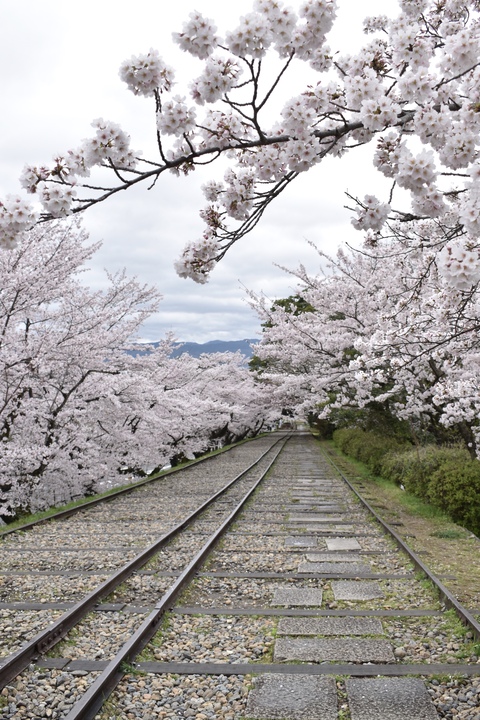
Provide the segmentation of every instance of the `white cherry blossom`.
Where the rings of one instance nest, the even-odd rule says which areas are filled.
[[[189,132],[195,128],[196,113],[195,109],[186,105],[184,97],[176,96],[162,104],[161,110],[157,115],[157,127],[160,132],[169,135],[181,136]]]
[[[134,94],[139,94],[147,96],[152,96],[156,90],[163,91],[169,91],[174,81],[174,76],[173,69],[166,65],[156,49],[150,49],[149,53],[131,57],[121,65],[119,72],[120,77]]]
[[[391,183],[385,194],[389,202],[360,207],[355,227],[378,231],[387,217],[408,220],[415,216],[447,223],[446,235],[467,231],[469,243],[477,236],[480,198],[473,182],[465,182],[478,159],[480,132],[479,10],[476,1],[401,0],[399,15],[366,20],[367,43],[356,53],[326,44],[336,19],[336,0],[296,0],[292,10],[280,0],[254,0],[252,12],[244,12],[234,29],[218,35],[215,23],[194,11],[174,40],[203,63],[200,73],[187,85],[196,105],[210,105],[203,119],[184,99],[188,89],[175,86],[173,72],[155,49],[124,61],[119,74],[133,92],[151,98],[151,111],[156,114],[158,156],[144,160],[130,149],[130,136],[114,122],[94,121],[95,135],[74,148],[56,154],[50,166],[27,165],[21,178],[22,186],[43,203],[42,220],[55,215],[82,211],[135,184],[155,184],[165,170],[186,177],[199,165],[215,161],[221,154],[228,160],[232,179],[249,170],[248,193],[233,182],[217,197],[215,210],[202,211],[208,237],[214,233],[218,259],[256,225],[266,209],[297,176],[317,166],[326,155],[340,158],[360,145],[377,144],[372,162]],[[11,215],[2,243],[12,245],[16,225]],[[89,179],[99,165],[111,181],[97,183]],[[289,74],[297,83],[293,97],[282,96]],[[308,63],[316,74],[304,80],[300,63]],[[198,258],[206,257],[206,269],[214,267],[200,240]],[[194,274],[204,282],[207,270]],[[276,102],[277,115],[268,110]],[[326,73],[333,64],[336,73]],[[397,188],[410,190],[408,196]]]
[[[375,196],[367,195],[359,205],[357,209],[357,217],[352,219],[352,223],[358,230],[380,230],[383,226],[390,212],[390,206],[385,203],[381,203]]]
[[[189,14],[190,20],[184,23],[182,33],[173,33],[172,37],[177,44],[184,50],[201,59],[206,59],[216,49],[218,42],[218,38],[216,34],[217,27],[213,21],[204,17],[201,13],[196,11]]]
[[[202,75],[192,82],[190,89],[192,97],[198,104],[213,103],[220,99],[223,95],[231,90],[235,87],[242,72],[241,68],[234,58],[225,58],[213,56],[206,61],[204,71]]]
[[[16,196],[8,195],[4,201],[0,201],[0,249],[11,249],[15,247],[22,233],[34,225],[37,219],[37,215],[32,206],[20,197]]]

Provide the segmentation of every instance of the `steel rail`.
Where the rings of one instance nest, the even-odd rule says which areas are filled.
[[[120,650],[97,679],[92,683],[83,696],[74,706],[64,720],[92,720],[100,709],[105,701],[121,680],[126,672],[121,669],[125,663],[131,663],[134,659],[144,648],[155,634],[165,612],[171,609],[173,603],[180,593],[190,581],[218,541],[242,510],[247,502],[263,480],[283,449],[289,437],[286,437],[282,446],[250,490],[246,494],[228,517],[210,537],[186,567],[178,578],[162,597],[150,614]]]
[[[442,599],[446,606],[454,610],[462,622],[468,626],[473,633],[476,639],[480,639],[480,624],[474,617],[443,584],[414,551],[408,546],[394,529],[382,519],[369,503],[361,495],[347,478],[329,455],[320,447],[322,453],[339,474],[361,502],[369,511],[386,531],[394,538],[396,542],[401,548],[410,558],[419,571],[425,574],[437,589]]]
[[[225,493],[246,474],[252,470],[278,443],[285,439],[285,435],[275,441],[262,455],[222,488],[204,502],[182,521],[118,570],[50,625],[42,630],[15,652],[0,661],[0,689],[4,688],[9,682],[41,654],[47,651],[56,644],[104,597],[110,593],[150,559],[158,551],[221,496]]]
[[[213,455],[209,454],[191,461],[187,464],[169,469],[165,471],[161,471],[155,475],[131,484],[113,491],[107,495],[88,500],[72,508],[62,510],[40,519],[29,522],[11,529],[4,530],[0,529],[0,539],[16,532],[30,529],[37,525],[44,524],[52,520],[64,519],[81,511],[110,500],[118,496],[130,493],[143,486],[163,479],[172,474],[174,474],[207,461],[222,454],[226,453],[239,446],[258,439],[259,438],[248,438],[228,447],[222,448]]]

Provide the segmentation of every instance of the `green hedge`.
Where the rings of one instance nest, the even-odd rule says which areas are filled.
[[[405,447],[405,443],[389,436],[380,436],[374,433],[365,431],[359,428],[353,428],[351,429],[344,428],[336,430],[333,434],[333,438],[334,442],[345,454],[350,455],[366,464],[374,474],[380,474],[382,465],[382,461],[386,453],[398,451]]]
[[[354,428],[337,430],[333,435],[334,442],[345,454],[350,455],[364,463],[376,474],[404,486],[406,490],[439,508],[453,520],[480,536],[480,461],[471,459],[467,450],[461,447],[440,447],[431,445],[415,449],[390,437],[382,437]]]
[[[404,486],[406,490],[425,500],[430,500],[428,487],[433,474],[440,470],[445,463],[454,462],[460,467],[471,460],[468,452],[461,447],[440,447],[432,445],[428,445],[423,447],[413,448],[405,452],[385,454],[381,465],[380,474],[384,477]]]

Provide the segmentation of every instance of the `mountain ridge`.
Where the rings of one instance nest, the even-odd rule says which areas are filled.
[[[176,358],[185,353],[197,358],[201,355],[207,353],[235,352],[240,351],[249,360],[252,356],[254,351],[251,346],[260,342],[259,339],[252,338],[248,339],[223,341],[221,340],[213,340],[203,343],[199,343],[187,341],[173,343],[173,349],[170,357]],[[160,341],[145,344],[155,347],[159,345]],[[141,345],[139,345],[139,354],[142,354]]]
[[[184,342],[174,343],[174,349],[171,355],[173,357],[178,357],[182,354],[187,353],[194,357],[198,357],[202,354],[206,353],[229,352],[235,352],[239,351],[248,358],[252,357],[253,351],[250,344],[256,344],[260,341],[257,339],[245,339],[241,340],[232,340],[228,341],[216,340],[207,341],[206,343]]]

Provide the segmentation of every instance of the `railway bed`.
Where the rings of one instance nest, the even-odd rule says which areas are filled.
[[[208,462],[186,469],[128,495],[69,518],[6,537],[1,550],[6,586],[0,597],[0,621],[3,625],[0,671],[5,670],[0,706],[4,719],[40,718],[161,719],[194,718],[201,720],[435,720],[439,718],[480,720],[480,627],[472,612],[461,606],[416,554],[409,554],[392,527],[386,529],[308,434],[296,433],[291,437],[277,434],[250,442],[218,457],[217,470]],[[146,532],[149,545],[157,534],[171,532],[176,524],[182,527],[117,585],[107,586],[109,576],[134,560]],[[64,627],[41,643],[39,627],[54,620],[58,625],[100,581],[106,588],[67,632]],[[26,637],[36,635],[27,664],[7,666]],[[228,482],[233,485],[189,522],[182,523],[185,515]],[[259,463],[234,480],[254,459]],[[124,543],[119,523],[125,523]]]

